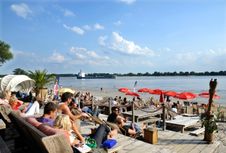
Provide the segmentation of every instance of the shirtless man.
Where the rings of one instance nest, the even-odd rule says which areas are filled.
[[[72,101],[73,95],[71,93],[67,92],[66,92],[62,95],[61,100],[62,101],[59,105],[58,110],[59,111],[63,114],[65,114],[69,116],[72,121],[76,121],[77,119],[81,119],[83,117],[90,117],[85,113],[83,113],[83,112],[77,115],[73,115],[68,106]]]

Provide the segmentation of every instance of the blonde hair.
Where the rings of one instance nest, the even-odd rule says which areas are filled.
[[[54,122],[54,126],[57,128],[65,130],[70,131],[72,127],[71,122],[69,116],[64,114],[59,114],[61,115],[58,115]]]
[[[11,105],[16,102],[17,102],[18,98],[17,100],[16,96],[11,96],[9,100],[9,104]]]
[[[4,99],[10,98],[8,97],[11,96],[11,91],[7,90],[5,90],[4,92],[3,90],[2,97]]]

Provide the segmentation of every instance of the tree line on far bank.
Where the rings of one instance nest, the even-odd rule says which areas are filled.
[[[222,71],[214,72],[215,71],[207,72],[209,71],[201,72],[193,72],[195,71],[187,72],[188,71],[184,72],[180,71],[181,72],[159,72],[155,71],[154,73],[148,73],[150,72],[142,73],[125,73],[127,74],[114,73],[114,75],[119,76],[226,76],[226,71]]]
[[[222,71],[214,72],[216,71],[207,72],[209,71],[203,72],[193,72],[195,71],[187,72],[168,72],[157,72],[157,71],[153,73],[145,72],[147,73],[131,73],[133,72],[127,73],[123,73],[125,74],[119,73],[89,73],[85,75],[90,76],[107,76],[112,75],[124,77],[122,76],[226,76],[226,71]],[[15,68],[13,72],[14,75],[30,75],[28,74],[32,71],[26,71],[20,68]],[[67,73],[65,74],[50,74],[52,75],[60,77],[77,77],[77,74]],[[0,77],[3,77],[5,75],[0,75]],[[44,72],[47,73],[47,72],[48,71]]]

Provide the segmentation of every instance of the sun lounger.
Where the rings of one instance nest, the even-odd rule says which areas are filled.
[[[169,126],[179,128],[181,129],[181,133],[184,133],[184,129],[188,127],[192,126],[198,123],[200,119],[198,118],[200,117],[187,117],[179,116],[180,115],[176,116],[174,120],[170,120],[166,121],[166,126]]]

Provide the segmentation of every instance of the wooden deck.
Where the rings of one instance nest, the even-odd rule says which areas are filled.
[[[117,140],[120,145],[121,145],[121,149],[118,153],[135,153],[139,152],[146,153],[150,152],[155,153],[208,153],[216,153],[219,147],[220,143],[221,142],[217,141],[216,140],[214,144],[208,144],[204,141],[202,141],[203,137],[203,135],[198,136],[193,136],[189,135],[189,132],[182,133],[178,132],[170,131],[169,130],[163,131],[160,128],[158,131],[158,144],[154,145],[141,141],[119,134],[118,133]],[[82,132],[86,134],[90,132],[90,129],[94,127],[95,126],[89,123],[83,123],[82,126]],[[101,118],[105,118],[107,117],[101,115]]]

